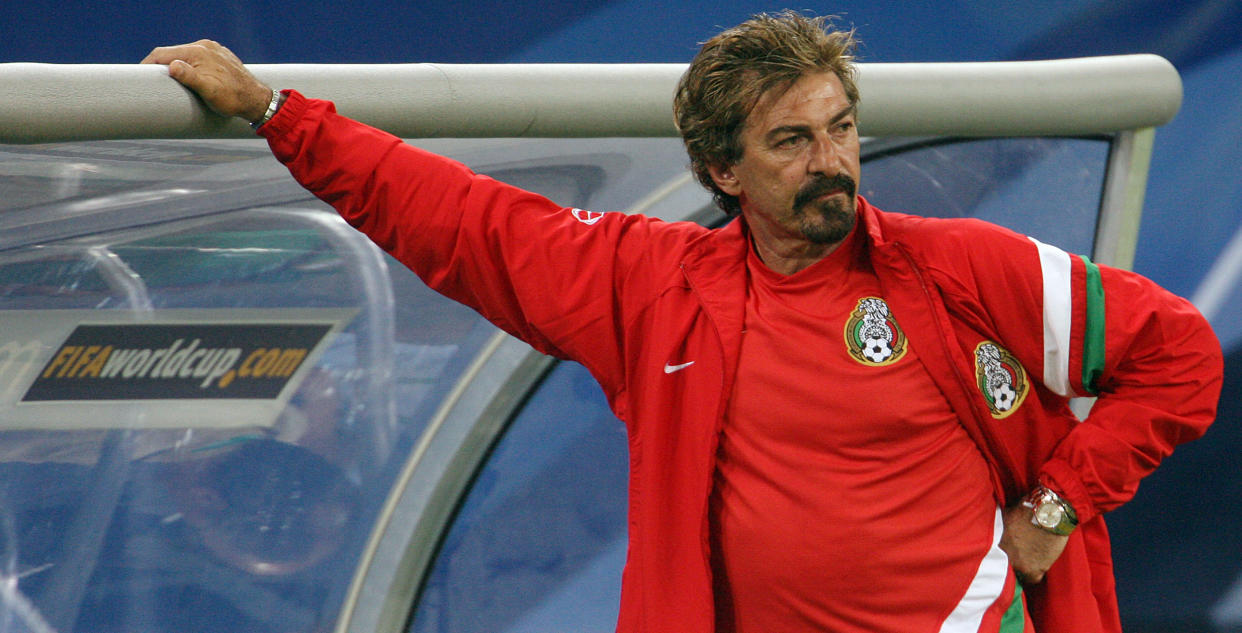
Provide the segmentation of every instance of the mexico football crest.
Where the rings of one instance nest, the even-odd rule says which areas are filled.
[[[1005,349],[990,341],[983,341],[975,348],[976,382],[993,417],[999,419],[1009,416],[1021,405],[1029,390],[1028,380],[1024,369],[1017,359]]]
[[[851,357],[863,364],[873,366],[883,366],[897,362],[906,354],[907,346],[906,337],[891,314],[887,305],[882,299],[875,297],[866,297],[859,300],[855,309],[846,323],[844,335],[848,351]]]

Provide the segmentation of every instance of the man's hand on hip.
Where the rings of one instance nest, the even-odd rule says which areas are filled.
[[[1048,570],[1064,550],[1069,537],[1050,533],[1033,524],[1031,520],[1032,513],[1030,509],[1019,504],[1004,511],[1004,530],[1000,544],[1001,549],[1008,555],[1010,563],[1019,579],[1024,584],[1029,585],[1041,582]]]
[[[272,98],[272,90],[256,78],[230,50],[214,41],[202,40],[189,44],[155,48],[141,63],[163,64],[169,66],[169,75],[199,95],[213,111],[225,116],[238,116],[252,122],[260,120],[264,115]]]

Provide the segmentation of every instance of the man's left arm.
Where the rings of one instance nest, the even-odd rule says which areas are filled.
[[[1123,504],[1133,497],[1141,479],[1152,472],[1178,445],[1200,437],[1214,419],[1222,381],[1223,365],[1220,345],[1207,322],[1191,304],[1137,274],[1091,263],[1036,242],[1040,260],[1044,324],[1044,383],[1051,389],[1098,397],[1088,416],[1062,439],[1038,472],[1038,484],[1021,503],[1007,509],[1005,534],[1002,543],[1019,575],[1029,582],[1038,582],[1062,551],[1075,526]],[[1060,267],[1064,275],[1050,274],[1048,268]],[[1063,368],[1047,366],[1058,361]],[[1066,296],[1057,296],[1062,285]]]
[[[1073,338],[1071,371],[1074,390],[1080,394],[1098,396],[1086,420],[1067,435],[1041,470],[1040,480],[1066,498],[1082,522],[1121,505],[1133,497],[1141,479],[1153,471],[1176,446],[1200,437],[1214,420],[1223,378],[1223,360],[1220,345],[1207,322],[1189,302],[1172,294],[1139,275],[1104,266],[1098,266],[1098,288],[1094,288],[1093,273],[1088,274],[1086,293],[1097,297],[1087,301],[1081,317],[1075,319],[1074,329],[1082,334]]]

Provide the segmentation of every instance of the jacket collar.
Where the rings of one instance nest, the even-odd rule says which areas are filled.
[[[727,297],[730,290],[744,292],[744,269],[750,243],[749,231],[744,217],[738,216],[719,229],[708,231],[689,248],[681,266],[691,284],[697,291],[706,292],[710,289],[711,296],[718,296],[716,290],[724,291]],[[869,246],[890,246],[878,210],[863,197],[858,195],[856,231],[861,231]],[[731,281],[742,280],[742,285],[730,288]],[[717,287],[721,283],[726,287]]]
[[[726,371],[725,379],[726,395],[731,390],[740,353],[741,335],[744,325],[747,276],[746,265],[748,251],[751,247],[749,231],[744,218],[740,216],[728,222],[724,227],[706,232],[688,248],[681,264],[685,278],[718,333],[722,347]],[[859,195],[857,207],[858,221],[855,231],[863,231],[867,248],[887,244],[878,211]]]
[[[743,218],[739,217],[730,221],[723,228],[708,231],[691,246],[681,264],[686,280],[710,316],[713,323],[724,339],[740,332],[743,327],[746,286],[745,264],[750,243],[749,233]],[[730,349],[729,341],[725,339],[726,349]]]
[[[858,196],[858,225],[856,230],[861,230],[866,237],[869,244],[873,246],[888,247],[892,246],[891,237],[886,230],[885,224],[878,209],[861,196]]]

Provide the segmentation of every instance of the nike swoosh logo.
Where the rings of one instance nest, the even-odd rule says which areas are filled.
[[[694,361],[684,363],[675,365],[670,364],[666,364],[664,368],[664,373],[669,374],[679,371],[692,365],[696,362]]]

